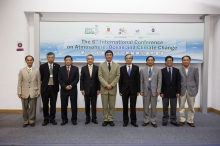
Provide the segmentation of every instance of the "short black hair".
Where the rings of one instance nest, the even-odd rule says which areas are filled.
[[[166,56],[165,61],[167,61],[167,59],[171,58],[173,62],[173,57],[171,56]]]
[[[87,57],[92,56],[94,60],[94,56],[92,54],[88,54],[86,58],[89,58]]]
[[[48,51],[47,56],[52,55],[54,55],[55,58],[55,54],[53,52],[49,52]]]
[[[127,56],[130,55],[132,58],[133,60],[133,56],[130,54],[126,54],[125,56],[125,60]]]
[[[111,50],[107,50],[105,53],[105,57],[107,53],[111,53],[113,57],[113,52]]]
[[[73,56],[67,55],[64,57],[64,60],[66,60],[66,58],[71,58],[71,60],[73,60],[72,57]]]
[[[182,62],[184,58],[184,57],[188,57],[191,62],[191,57],[187,55],[186,55],[182,57]]]
[[[25,58],[25,62],[28,57],[32,57],[32,58],[34,62],[34,57],[30,55],[27,55]]]
[[[152,56],[148,56],[146,59],[146,61],[151,57],[152,57],[155,62],[155,58]]]

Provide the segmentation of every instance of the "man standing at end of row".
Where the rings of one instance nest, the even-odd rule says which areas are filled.
[[[117,89],[117,84],[119,80],[120,74],[120,65],[112,61],[113,56],[113,52],[111,50],[107,50],[105,53],[105,55],[106,61],[100,64],[98,74],[100,82],[100,91],[102,100],[103,112],[103,117],[104,121],[102,125],[103,126],[107,126],[107,124],[110,124],[110,126],[114,126],[114,121],[113,123],[114,115],[115,105]]]
[[[198,68],[195,67],[191,65],[190,66],[191,58],[190,56],[183,56],[182,59],[183,66],[179,69],[181,78],[181,93],[179,102],[180,106],[179,109],[180,107],[179,113],[180,111],[180,121],[179,125],[182,126],[184,125],[186,120],[185,115],[185,103],[187,99],[188,107],[188,113],[187,124],[192,127],[195,127],[193,120],[195,111],[194,109],[195,97],[197,95],[199,87],[199,75]]]
[[[17,93],[19,98],[21,99],[22,103],[23,117],[24,121],[23,126],[24,128],[28,126],[30,124],[31,128],[35,126],[36,114],[36,110],[37,98],[40,97],[40,93],[41,79],[39,70],[33,67],[34,58],[30,55],[29,55],[25,57],[25,60],[27,64],[27,67],[23,68],[19,71],[18,80]],[[29,108],[30,105],[30,110]]]

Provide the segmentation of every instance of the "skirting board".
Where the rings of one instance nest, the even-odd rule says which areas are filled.
[[[0,109],[0,113],[22,113],[22,110],[18,110],[4,109]],[[218,110],[210,107],[209,106],[208,111],[216,112],[214,113],[220,114],[220,110]],[[123,111],[123,108],[115,108],[115,111]],[[85,111],[85,108],[78,108],[78,111]],[[136,108],[136,111],[143,111],[143,108]],[[195,111],[200,111],[200,108],[197,107],[193,109],[195,109]],[[162,108],[157,108],[157,111],[161,111],[164,109]],[[97,108],[97,111],[102,111],[102,108]],[[62,108],[57,108],[57,111],[60,111],[61,109]],[[71,109],[72,108],[68,108],[69,112]],[[179,110],[177,107],[177,111]],[[185,109],[188,110],[188,108]]]

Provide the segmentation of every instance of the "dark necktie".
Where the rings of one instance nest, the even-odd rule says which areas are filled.
[[[169,68],[169,73],[170,83],[172,81],[171,68]]]
[[[130,71],[130,66],[128,66],[128,74],[130,77],[131,69]]]
[[[112,64],[108,63],[108,68],[110,72],[111,69],[111,65]]]

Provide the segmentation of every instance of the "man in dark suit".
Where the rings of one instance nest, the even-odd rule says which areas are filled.
[[[93,64],[94,60],[94,58],[92,54],[88,54],[90,55],[87,55],[87,63],[89,63],[81,68],[80,84],[80,88],[81,92],[85,99],[85,106],[86,120],[85,124],[87,124],[89,123],[91,118],[90,115],[90,103],[91,101],[92,109],[92,122],[96,124],[98,124],[96,115],[96,111],[97,95],[99,94],[100,90],[100,83],[98,77],[98,66],[97,66]]]
[[[122,66],[120,69],[119,89],[120,96],[122,96],[123,104],[123,122],[124,120],[123,126],[125,127],[127,126],[129,121],[128,112],[128,102],[130,96],[130,115],[131,123],[134,127],[138,127],[138,125],[136,123],[137,120],[136,115],[136,106],[137,96],[139,95],[140,89],[140,82],[139,67],[133,64],[132,63],[133,58],[131,54],[127,54],[126,56],[125,54],[125,59],[126,65]]]
[[[163,105],[163,116],[162,121],[163,121],[162,125],[165,126],[167,125],[169,119],[169,115],[168,111],[169,103],[170,102],[171,109],[170,112],[170,121],[172,125],[178,126],[178,124],[176,120],[177,119],[176,115],[177,99],[180,95],[180,74],[178,69],[173,67],[173,58],[172,56],[168,56],[165,58],[166,66],[165,68],[161,69],[162,75],[162,86],[160,96],[162,97]]]
[[[65,63],[65,66],[60,67],[58,78],[59,82],[61,86],[61,112],[62,122],[61,124],[62,126],[68,123],[67,113],[67,109],[69,96],[70,96],[70,98],[72,114],[71,120],[73,125],[77,125],[77,84],[79,80],[79,72],[78,67],[72,65],[72,62],[73,60],[71,56],[67,55],[64,59]]]
[[[57,122],[55,121],[56,107],[57,95],[59,91],[58,73],[59,71],[60,65],[55,63],[54,62],[55,55],[53,52],[49,52],[48,54],[47,52],[47,60],[48,62],[41,65],[40,65],[41,83],[41,92],[43,107],[44,122],[43,122],[42,126],[46,126],[49,122],[50,121],[53,125],[57,125]],[[48,106],[50,100],[50,115],[48,112]]]

